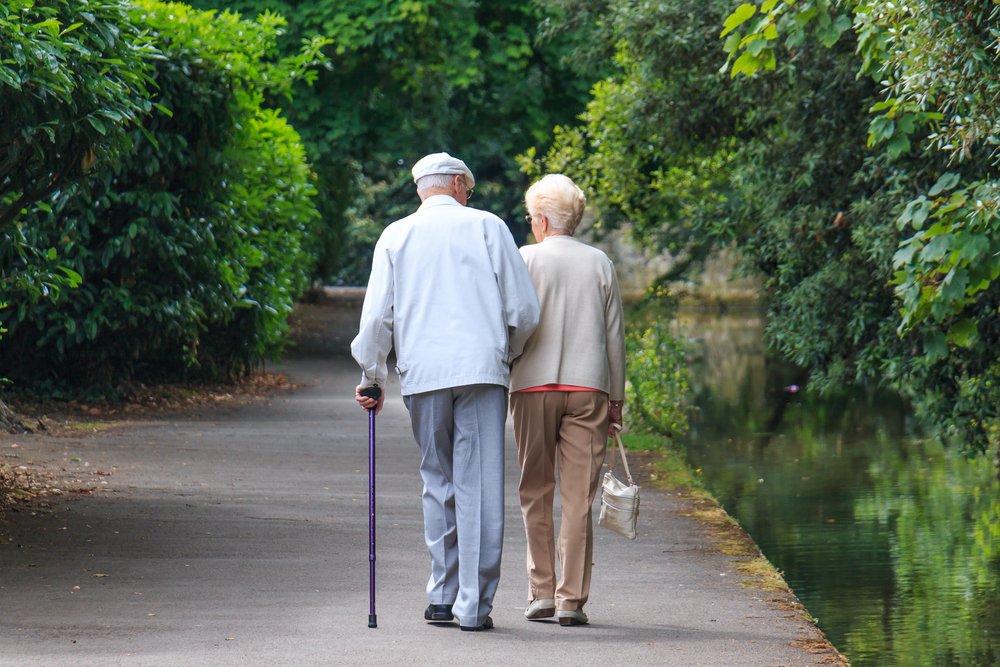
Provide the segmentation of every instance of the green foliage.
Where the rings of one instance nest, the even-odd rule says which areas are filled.
[[[668,331],[668,322],[659,318],[644,326],[640,324],[632,327],[626,332],[627,374],[626,397],[630,430],[642,433],[654,433],[676,439],[688,431],[687,400],[689,391],[689,377],[683,345]]]
[[[312,228],[316,219],[314,175],[310,169],[300,137],[277,110],[257,109],[227,150],[226,159],[235,169],[221,206],[223,212],[241,225],[239,241],[230,255],[240,280],[237,289],[240,298],[232,320],[210,328],[201,338],[201,364],[208,358],[217,369],[212,375],[222,375],[252,369],[284,348],[288,318],[294,309],[294,300],[308,288],[312,260],[317,253]]]
[[[994,26],[1000,17],[1000,7],[974,2],[944,4],[933,0],[900,5],[863,0],[841,3],[854,17],[853,26],[862,60],[858,70],[879,82],[884,99],[872,105],[867,147],[882,147],[891,162],[911,152],[917,142],[924,144],[928,153],[941,152],[953,163],[964,163],[968,181],[958,171],[943,174],[929,193],[910,200],[899,217],[900,229],[911,225],[918,233],[902,241],[894,263],[903,270],[896,280],[900,287],[904,330],[932,316],[937,323],[959,314],[964,307],[975,304],[977,293],[985,292],[1000,273],[1000,259],[990,249],[990,238],[1000,236],[1000,219],[996,216],[998,183],[995,168],[1000,161],[1000,72],[995,64],[1000,53],[1000,36]],[[736,66],[767,33],[769,58],[773,59],[778,32],[788,32],[787,45],[802,44],[801,31],[811,27],[825,47],[833,45],[853,24],[849,15],[834,16],[830,2],[798,3],[770,0],[762,4],[760,16],[747,26],[747,35],[725,43],[731,58],[742,51],[733,64],[733,75],[738,74]],[[951,325],[947,340],[963,346],[975,332],[975,322],[967,318]],[[748,3],[727,18],[723,36],[743,14],[754,15],[757,6]],[[938,223],[925,232],[921,226],[933,209]],[[943,201],[932,199],[961,185],[953,195]],[[833,24],[839,28],[825,40],[823,30]],[[748,68],[743,73],[754,73],[758,68]]]
[[[592,40],[611,39],[617,73],[596,84],[580,126],[556,128],[554,146],[537,164],[532,150],[522,156],[522,168],[533,176],[549,170],[569,173],[588,193],[589,201],[600,209],[599,225],[612,226],[628,221],[640,243],[667,249],[682,257],[702,258],[711,244],[710,230],[725,232],[719,227],[728,199],[727,172],[735,150],[733,131],[737,121],[739,96],[717,71],[717,55],[709,45],[715,45],[715,24],[730,6],[724,1],[705,3],[613,3],[596,26]]]
[[[358,196],[344,212],[344,217],[351,222],[338,233],[337,240],[339,251],[336,269],[328,278],[330,284],[343,285],[365,284],[371,271],[372,250],[387,223],[412,213],[415,204],[405,196],[413,192],[413,183],[408,170],[401,170],[393,176],[386,175],[387,180],[374,180],[363,175],[358,175]],[[389,201],[396,202],[392,207],[386,205]]]
[[[95,170],[86,180],[55,197],[51,212],[39,211],[24,229],[26,243],[35,248],[55,247],[62,261],[83,276],[84,283],[69,298],[52,303],[10,299],[13,318],[0,369],[23,387],[55,391],[68,384],[108,391],[132,382],[169,377],[225,377],[247,371],[281,348],[285,321],[295,297],[305,288],[310,268],[309,230],[315,219],[315,188],[298,136],[276,111],[261,108],[265,94],[283,93],[303,61],[315,58],[314,45],[306,45],[298,58],[277,60],[275,47],[281,20],[269,15],[250,23],[232,14],[195,11],[184,5],[142,0],[133,11],[133,19],[145,27],[165,56],[154,63],[158,109],[131,138],[133,149],[113,167]]]
[[[62,0],[3,0],[0,4],[0,296],[0,311],[11,303],[58,297],[63,289],[78,286],[80,275],[59,263],[53,247],[35,247],[26,241],[25,219],[29,210],[49,210],[50,195],[82,178],[89,170],[107,165],[130,145],[129,127],[135,127],[151,108],[147,95],[151,84],[149,59],[158,55],[145,33],[128,18],[126,5],[117,0],[95,1],[84,4]]]
[[[802,46],[810,35],[829,48],[850,31],[856,36],[860,58],[859,73],[871,76],[883,89],[884,99],[871,106],[873,114],[869,132],[869,146],[887,143],[886,150],[893,159],[911,149],[911,136],[931,127],[929,147],[955,154],[959,160],[969,158],[976,146],[986,140],[996,158],[1000,153],[995,137],[1000,126],[995,111],[1000,100],[1000,77],[994,64],[998,48],[996,22],[1000,15],[1000,3],[965,2],[951,3],[929,0],[913,3],[887,3],[876,0],[815,0],[803,3],[792,0],[764,0],[758,14],[756,4],[743,4],[726,19],[721,37],[737,26],[741,28],[726,39],[732,74],[754,74],[763,68],[756,62],[762,57],[772,63],[782,43],[778,35],[785,35],[784,46],[793,49]]]
[[[561,37],[538,41],[538,26],[544,15],[531,0],[500,3],[469,0],[352,0],[333,3],[326,0],[195,0],[195,6],[225,8],[251,15],[268,9],[288,17],[290,27],[282,46],[285,53],[298,48],[298,38],[307,34],[320,33],[334,42],[326,51],[330,64],[311,89],[297,88],[288,116],[302,135],[318,173],[324,250],[318,274],[321,279],[363,285],[371,249],[371,224],[383,227],[402,211],[410,211],[418,204],[408,168],[425,153],[446,150],[466,161],[478,177],[473,205],[495,211],[507,220],[516,219],[526,183],[513,158],[531,145],[547,145],[554,124],[569,122],[582,107],[592,75],[572,74],[559,60],[567,47]]]
[[[903,329],[908,329],[925,320],[950,324],[945,339],[924,347],[934,359],[947,356],[946,342],[963,347],[971,346],[977,337],[977,322],[970,318],[958,318],[967,308],[975,305],[977,294],[986,290],[1000,275],[1000,194],[1000,181],[977,182],[952,190],[959,182],[959,174],[950,172],[943,175],[928,193],[908,203],[897,220],[899,229],[916,228],[917,233],[903,241],[894,258],[894,266],[900,269],[896,276],[897,292],[902,299]],[[940,330],[932,329],[931,333],[941,336]]]
[[[996,145],[998,114],[996,7],[929,0],[905,4],[765,1],[736,7],[727,2],[622,3],[606,7],[595,37],[615,45],[617,71],[593,89],[593,97],[578,127],[558,131],[556,144],[538,161],[528,152],[525,170],[562,170],[587,185],[605,225],[628,220],[640,239],[696,259],[718,244],[736,244],[749,270],[763,277],[770,343],[792,361],[811,370],[811,387],[823,389],[850,382],[888,385],[909,396],[929,425],[969,450],[984,451],[994,436],[999,404],[994,350],[1000,343],[1000,287],[996,280]],[[730,56],[729,67],[719,70],[720,31]]]
[[[96,0],[86,3],[65,0],[3,0],[0,4],[0,210],[0,233],[4,233],[25,208],[81,177],[89,168],[104,164],[130,145],[129,128],[135,126],[151,109],[146,93],[150,85],[148,59],[157,55],[144,32],[127,16],[127,5],[117,0]]]
[[[28,301],[37,298],[58,299],[66,288],[72,289],[79,286],[82,281],[80,274],[69,268],[59,264],[56,249],[52,247],[43,250],[30,244],[21,225],[17,225],[5,235],[5,242],[0,245],[0,266],[5,267],[0,276],[0,293]],[[9,304],[0,304],[1,311]]]
[[[808,0],[802,3],[791,0],[763,0],[759,5],[752,3],[743,3],[730,13],[722,23],[721,37],[725,37],[724,48],[729,54],[729,61],[724,69],[728,68],[731,76],[750,75],[762,70],[775,70],[780,33],[785,35],[784,44],[791,49],[800,46],[810,37],[827,47],[833,46],[852,25],[850,16],[837,13],[839,3],[835,0]]]
[[[899,5],[865,1],[843,2],[839,8],[853,14],[853,21],[826,3],[766,2],[739,42],[726,42],[731,57],[775,24],[789,47],[803,44],[802,32],[834,24],[843,29],[818,40],[828,47],[852,27],[858,43],[857,71],[878,82],[880,100],[870,103],[867,148],[880,151],[870,163],[884,172],[880,175],[866,174],[863,179],[873,195],[853,206],[864,218],[876,214],[867,227],[877,229],[896,219],[898,249],[891,258],[895,272],[887,282],[895,285],[900,318],[898,329],[904,340],[919,340],[925,358],[907,359],[904,353],[884,355],[889,379],[910,394],[923,413],[949,437],[980,452],[987,447],[998,415],[995,352],[1000,324],[997,308],[1000,271],[1000,221],[997,196],[1000,158],[1000,71],[995,64],[1000,48],[996,27],[1000,7],[975,2],[943,3],[932,0]],[[879,243],[878,270],[882,274],[884,245]],[[767,48],[778,49],[773,38]]]

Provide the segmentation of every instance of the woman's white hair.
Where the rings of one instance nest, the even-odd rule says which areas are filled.
[[[525,203],[530,215],[544,214],[548,218],[550,226],[558,233],[572,236],[582,217],[586,203],[586,198],[582,190],[568,177],[562,174],[548,174],[530,186],[525,195]]]

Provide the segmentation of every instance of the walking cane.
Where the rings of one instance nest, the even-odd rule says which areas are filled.
[[[369,410],[369,551],[370,573],[370,610],[368,624],[368,628],[377,628],[377,621],[375,603],[375,566],[376,558],[375,549],[376,539],[375,514],[375,407]],[[381,395],[380,387],[373,386],[362,389],[360,395],[377,401]]]

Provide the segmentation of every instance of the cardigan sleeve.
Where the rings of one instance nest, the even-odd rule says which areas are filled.
[[[610,286],[605,309],[606,339],[609,375],[609,400],[616,401],[624,400],[625,386],[625,368],[624,319],[620,291],[614,264],[608,259],[610,274]]]

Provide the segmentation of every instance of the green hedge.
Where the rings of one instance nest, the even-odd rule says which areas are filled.
[[[33,246],[26,239],[26,216],[29,210],[48,207],[52,194],[77,182],[90,169],[105,166],[130,147],[130,131],[152,110],[148,95],[150,69],[148,60],[158,54],[143,31],[130,18],[122,0],[92,0],[87,3],[65,0],[0,0],[0,305],[58,296],[63,289],[79,284],[79,276],[59,264],[54,248]]]
[[[0,0],[0,231],[6,230],[23,210],[82,176],[90,166],[107,161],[129,146],[128,128],[149,113],[147,57],[157,55],[145,34],[128,16],[127,5],[119,0],[93,0],[84,4],[75,0]]]
[[[303,65],[303,58],[277,61],[274,46],[283,21],[269,14],[247,22],[232,14],[194,11],[186,5],[143,0],[135,4],[131,18],[147,31],[164,56],[154,61],[157,109],[131,137],[132,149],[115,167],[98,170],[82,183],[57,193],[50,213],[38,212],[24,230],[29,244],[38,248],[55,247],[61,262],[83,276],[83,284],[58,302],[0,299],[10,303],[0,371],[20,386],[55,394],[84,387],[106,393],[143,381],[180,378],[226,378],[251,370],[266,357],[280,351],[292,302],[304,289],[313,263],[310,230],[316,219],[314,183],[297,134],[276,111],[261,107],[266,94],[285,91]]]

